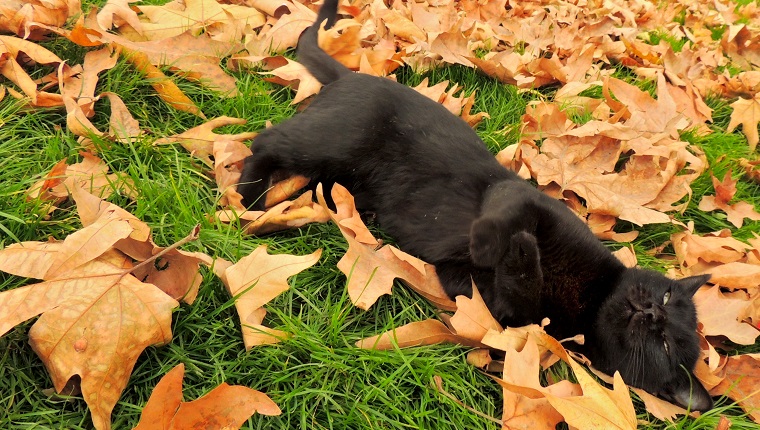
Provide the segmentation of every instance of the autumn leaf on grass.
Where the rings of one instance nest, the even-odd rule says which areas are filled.
[[[266,21],[264,15],[258,9],[238,4],[223,4],[213,0],[187,0],[183,1],[174,1],[161,5],[139,5],[134,8],[140,12],[140,35],[147,40],[164,40],[189,31],[191,34],[208,33],[212,39],[224,42],[238,42],[246,31],[246,27],[255,28],[262,26]]]
[[[11,32],[24,39],[41,40],[48,31],[38,25],[63,26],[67,19],[81,12],[80,0],[5,0],[0,7],[0,32]]]
[[[670,235],[679,265],[676,275],[689,276],[707,273],[711,274],[710,282],[732,290],[743,289],[754,292],[760,285],[760,251],[754,251],[758,248],[733,238],[729,230],[725,229],[720,231],[701,235],[697,235],[688,230]],[[755,239],[750,241],[754,243]]]
[[[287,333],[269,328],[262,325],[266,311],[263,306],[283,292],[289,289],[288,278],[314,265],[322,254],[320,249],[309,255],[301,256],[283,254],[277,255],[268,254],[266,246],[258,246],[250,255],[239,260],[236,264],[221,268],[217,273],[223,281],[229,292],[236,299],[235,304],[242,326],[244,343],[247,349],[260,345],[275,343],[288,336]]]
[[[724,366],[722,374],[725,377],[719,385],[710,390],[710,395],[725,395],[733,399],[752,417],[755,422],[760,422],[760,354],[745,354],[728,357],[726,365]]]
[[[49,203],[48,213],[54,211],[58,205],[65,201],[70,195],[70,189],[76,186],[86,190],[92,194],[104,199],[109,197],[114,190],[125,192],[133,198],[136,191],[131,179],[120,173],[108,174],[108,166],[97,156],[89,152],[79,151],[83,161],[71,165],[67,164],[65,159],[57,163],[43,180],[36,182],[27,192],[27,200],[37,199]]]
[[[754,151],[759,141],[758,132],[758,125],[760,122],[760,92],[751,99],[740,98],[731,105],[733,109],[726,132],[730,133],[740,124],[749,144],[750,151]]]
[[[264,56],[275,52],[281,53],[290,48],[294,48],[298,42],[298,38],[305,29],[313,24],[316,18],[316,13],[310,9],[305,5],[298,1],[286,1],[289,13],[282,15],[271,24],[266,25],[246,43],[246,49],[250,55],[259,56]]]
[[[354,305],[365,310],[372,306],[381,295],[390,294],[394,279],[399,278],[415,291],[440,308],[446,310],[451,310],[455,308],[454,304],[445,293],[436,275],[434,266],[424,262],[390,245],[381,246],[380,242],[375,239],[363,223],[355,207],[353,198],[346,188],[336,183],[332,188],[332,197],[338,212],[332,212],[326,205],[321,184],[317,188],[317,197],[319,202],[329,214],[330,218],[338,225],[349,246],[348,250],[338,263],[338,267],[348,278],[347,286],[349,295]]]
[[[277,57],[269,57],[264,60],[264,66],[268,71],[259,73],[263,75],[270,76],[272,78],[265,78],[265,80],[285,86],[290,86],[296,90],[296,94],[291,104],[296,104],[313,95],[319,92],[322,85],[303,65],[286,57],[279,56]]]
[[[698,320],[702,326],[701,332],[706,336],[725,336],[733,342],[744,345],[752,345],[760,334],[760,330],[747,323],[742,321],[752,303],[752,301],[726,297],[720,290],[720,286],[716,285],[711,287],[704,287],[695,294],[694,299],[698,315]]]
[[[159,139],[154,142],[154,145],[170,144],[177,143],[181,145],[194,156],[203,161],[208,166],[213,168],[214,164],[209,157],[214,154],[214,146],[216,142],[241,142],[255,137],[258,134],[254,132],[247,132],[235,134],[216,134],[213,130],[220,127],[232,125],[243,125],[247,121],[243,119],[223,116],[208,121],[196,127],[187,130],[179,134]]]
[[[132,273],[133,259],[115,249],[117,243],[144,235],[146,230],[114,208],[104,207],[97,218],[61,242],[27,242],[11,245],[0,251],[0,270],[19,276],[41,279],[43,282],[0,293],[0,335],[28,319],[43,314],[30,329],[30,343],[49,371],[56,389],[59,393],[73,376],[80,375],[82,394],[91,411],[95,429],[109,429],[111,411],[128,381],[133,366],[144,348],[150,345],[167,343],[171,338],[171,312],[179,303],[154,285],[139,281]]]
[[[744,169],[745,176],[750,180],[760,185],[760,160],[749,160],[744,158],[740,158],[739,161],[740,166]]]
[[[578,363],[570,356],[561,344],[546,333],[534,331],[522,351],[534,358],[529,363],[537,362],[538,348],[544,348],[556,355],[571,367],[582,391],[582,395],[573,395],[574,389],[570,387],[564,387],[556,392],[549,387],[544,388],[537,384],[538,380],[537,376],[520,384],[508,382],[508,378],[522,378],[523,368],[508,366],[505,358],[505,380],[497,380],[502,387],[514,393],[533,399],[545,398],[571,428],[637,429],[636,414],[627,388],[617,371],[613,377],[613,389],[609,390],[601,385]],[[557,417],[545,412],[542,417],[551,428],[551,424]],[[533,365],[533,372],[538,371],[538,365]],[[530,342],[539,347],[534,349]],[[527,353],[525,348],[529,348]]]
[[[328,213],[321,205],[313,202],[312,193],[310,189],[297,198],[291,201],[284,201],[273,206],[265,211],[250,211],[236,210],[232,208],[219,211],[215,214],[215,218],[224,223],[240,222],[247,234],[256,235],[262,235],[282,230],[297,228],[310,223],[324,223],[330,220]]]
[[[20,93],[11,87],[7,87],[9,94],[18,99],[28,98],[28,103],[32,106],[62,106],[61,95],[38,90],[37,84],[21,66],[24,61],[20,60],[19,56],[40,64],[53,65],[58,65],[63,62],[60,58],[45,48],[30,41],[11,36],[0,35],[0,56],[3,60],[0,64],[0,74],[16,85]]]
[[[725,175],[721,182],[713,175],[712,180],[716,193],[714,196],[704,196],[699,204],[699,209],[705,211],[713,211],[719,209],[726,212],[728,221],[738,228],[742,226],[744,218],[748,218],[752,220],[760,220],[760,214],[755,210],[753,205],[749,203],[741,201],[730,205],[729,202],[734,196],[737,190],[736,185],[738,181],[731,178],[731,171],[729,170]]]
[[[464,119],[470,126],[474,127],[484,119],[490,117],[487,113],[483,112],[471,115],[470,111],[474,103],[475,95],[474,91],[470,96],[459,95],[458,97],[454,95],[462,89],[458,85],[454,84],[451,89],[447,91],[449,85],[449,81],[444,81],[432,86],[428,86],[428,78],[425,78],[419,85],[412,88],[420,93],[433,100],[443,105],[450,112]]]
[[[202,252],[191,252],[180,250],[175,246],[165,248],[157,246],[151,239],[150,228],[144,223],[126,211],[87,192],[78,187],[73,187],[72,192],[83,226],[90,226],[107,213],[112,212],[130,224],[134,230],[130,236],[117,242],[114,246],[118,250],[139,262],[151,260],[155,260],[155,264],[144,264],[132,270],[134,276],[157,287],[173,298],[192,304],[198,293],[198,289],[202,280],[199,268],[201,264],[208,266],[212,264],[212,258]]]
[[[357,347],[367,349],[390,350],[397,346],[401,348],[436,344],[446,342],[481,348],[485,347],[483,340],[490,333],[501,333],[502,329],[489,311],[476,287],[473,287],[473,297],[457,296],[456,301],[456,311],[454,315],[440,314],[441,318],[444,322],[432,319],[415,322],[393,329],[381,334],[363,339],[356,343]]]
[[[542,393],[544,391],[549,392],[558,397],[581,396],[582,392],[580,386],[564,379],[547,387],[542,387],[539,381],[540,371],[540,354],[538,345],[533,337],[529,336],[525,344],[519,352],[515,349],[507,349],[504,361],[504,373],[502,379],[494,378],[503,388],[503,428],[509,429],[542,430],[554,430],[557,424],[564,421],[563,416],[556,410]],[[518,387],[531,390],[526,392]]]
[[[182,402],[182,381],[184,377],[184,364],[179,364],[166,374],[156,386],[142,412],[140,420],[134,430],[179,430],[209,428],[230,430],[239,428],[255,413],[271,416],[281,415],[281,409],[264,393],[239,385],[230,386],[224,382],[200,398],[189,402]]]

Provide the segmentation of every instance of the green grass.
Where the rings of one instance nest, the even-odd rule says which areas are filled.
[[[201,165],[179,146],[152,146],[154,139],[183,131],[204,121],[167,107],[144,79],[125,61],[101,75],[97,90],[118,92],[148,134],[130,146],[96,140],[111,171],[125,172],[135,183],[140,194],[136,202],[118,194],[109,198],[152,226],[156,243],[166,246],[184,237],[194,224],[201,223],[200,239],[183,247],[236,261],[263,243],[274,253],[308,254],[321,247],[324,251],[318,264],[291,279],[291,289],[271,302],[265,324],[292,333],[294,337],[277,345],[258,347],[246,353],[232,300],[217,277],[206,269],[197,302],[182,306],[174,312],[173,341],[164,347],[150,347],[140,356],[127,388],[113,411],[114,429],[130,428],[136,424],[143,406],[159,379],[177,363],[185,363],[184,399],[195,399],[222,382],[245,385],[266,392],[283,410],[281,417],[254,416],[243,428],[469,429],[498,428],[495,424],[467,410],[436,392],[431,383],[433,375],[442,376],[446,390],[474,409],[500,419],[502,396],[497,384],[464,362],[468,348],[443,345],[383,352],[361,350],[353,346],[356,340],[414,321],[436,316],[434,308],[399,284],[367,312],[354,307],[346,297],[345,278],[335,266],[347,247],[337,228],[331,224],[315,225],[262,237],[243,237],[237,229],[207,220],[220,196]],[[74,207],[64,207],[49,218],[40,217],[38,204],[26,200],[24,192],[62,158],[76,159],[79,147],[74,136],[66,130],[64,111],[52,109],[25,111],[8,96],[0,105],[0,246],[30,240],[62,239],[81,227]],[[92,426],[85,403],[81,398],[51,398],[41,391],[53,385],[43,365],[28,344],[29,321],[0,338],[0,429],[86,429]],[[517,91],[464,67],[450,67],[420,75],[404,68],[397,73],[401,82],[415,86],[426,76],[434,83],[447,79],[464,86],[466,94],[477,90],[474,112],[485,111],[491,115],[476,130],[494,153],[518,138],[520,118],[528,102],[539,97],[534,93]],[[225,127],[224,133],[262,129],[267,120],[277,123],[295,114],[291,91],[269,84],[254,73],[237,73],[240,96],[225,99],[182,80],[177,82],[210,118],[223,115],[248,119],[246,126]],[[730,168],[738,175],[736,159],[749,155],[743,135],[724,133],[730,111],[725,101],[711,100],[711,107],[716,109],[715,133],[707,137],[683,136],[704,149],[715,174],[721,177]],[[637,412],[644,428],[713,429],[722,413],[731,416],[733,429],[758,428],[725,398],[717,408],[697,419],[685,418],[671,426],[648,415],[637,400]],[[713,193],[708,171],[693,184],[694,196],[685,213],[677,218],[694,221],[699,233],[730,227],[736,237],[745,238],[760,230],[759,222],[735,230],[720,213],[704,213],[695,209],[702,195]],[[644,251],[665,243],[676,226],[646,226],[634,243],[642,265],[661,270],[668,263],[645,255]],[[82,60],[85,50],[57,38],[45,45],[74,65]],[[741,180],[736,198],[760,205],[760,186]],[[0,273],[0,291],[11,290],[30,281]],[[106,102],[98,102],[94,125],[106,130],[109,112]],[[562,374],[568,371],[561,366],[551,371]],[[746,349],[760,352],[760,344]],[[621,232],[632,227],[621,224]]]

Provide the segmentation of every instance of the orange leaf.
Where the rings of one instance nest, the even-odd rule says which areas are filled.
[[[749,144],[750,151],[754,151],[759,141],[758,132],[758,125],[760,122],[760,94],[756,94],[753,99],[748,99],[740,98],[731,105],[733,109],[726,132],[730,133],[740,124]]]
[[[756,422],[760,422],[760,354],[743,354],[729,357],[724,369],[724,373],[725,377],[721,383],[710,392],[714,395],[725,395],[735,400]]]
[[[312,266],[318,261],[321,254],[321,249],[307,256],[281,255],[268,255],[266,246],[259,246],[249,255],[224,270],[223,280],[230,294],[237,297],[235,304],[242,325],[244,342],[247,349],[259,345],[279,342],[280,338],[287,337],[286,333],[265,327],[261,324],[266,313],[263,306],[289,288],[288,278]]]
[[[751,325],[744,322],[738,318],[746,314],[746,309],[753,304],[749,301],[732,298],[728,298],[720,291],[720,287],[718,285],[711,287],[702,287],[694,296],[694,301],[697,309],[698,319],[703,327],[701,331],[706,336],[726,336],[733,342],[745,345],[752,345],[760,334],[760,331]]]
[[[349,191],[337,183],[332,186],[332,196],[338,212],[334,213],[327,208],[320,183],[317,189],[317,199],[338,226],[349,245],[349,249],[339,262],[338,267],[348,278],[348,292],[353,304],[365,310],[372,306],[381,295],[390,294],[395,278],[400,278],[410,287],[442,309],[453,309],[454,305],[443,290],[435,274],[434,267],[389,245],[378,248],[380,244],[372,235],[361,220]]]
[[[266,395],[258,391],[240,385],[230,386],[224,382],[197,400],[182,403],[182,382],[184,375],[184,364],[179,364],[166,374],[156,386],[142,412],[140,421],[134,430],[179,430],[200,428],[237,429],[255,413],[271,416],[281,415],[279,407]]]

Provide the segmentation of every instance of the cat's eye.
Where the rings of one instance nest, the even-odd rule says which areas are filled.
[[[669,345],[667,341],[666,340],[662,342],[664,343],[663,344],[664,348],[667,355],[670,355]]]
[[[663,305],[666,305],[670,299],[671,295],[671,292],[669,291],[665,293],[663,297]]]

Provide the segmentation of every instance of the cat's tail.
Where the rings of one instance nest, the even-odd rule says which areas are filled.
[[[325,0],[318,13],[315,23],[304,31],[299,40],[296,53],[298,61],[305,66],[308,70],[318,81],[324,85],[331,83],[352,72],[328,54],[318,46],[318,32],[322,23],[326,20],[325,29],[331,28],[334,24],[336,19],[339,0]]]

